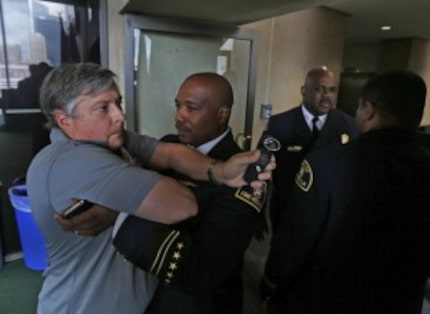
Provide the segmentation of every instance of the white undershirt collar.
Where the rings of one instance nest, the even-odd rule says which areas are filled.
[[[303,104],[301,106],[303,115],[308,126],[311,131],[312,129],[312,121],[314,117],[314,113],[313,115]],[[316,124],[316,125],[320,131],[321,130],[327,120],[328,114],[324,114],[322,115],[318,115],[318,121]]]

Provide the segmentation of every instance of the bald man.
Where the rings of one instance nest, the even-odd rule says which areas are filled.
[[[233,103],[233,92],[230,83],[223,77],[215,73],[208,72],[194,74],[187,77],[181,85],[178,91],[175,99],[176,109],[176,114],[175,118],[178,140],[182,143],[198,147],[221,136],[226,132],[231,135],[228,125]],[[237,152],[241,150],[236,143],[229,141]]]
[[[242,310],[243,294],[242,272],[243,258],[246,248],[264,216],[260,214],[262,203],[249,203],[250,199],[243,198],[237,190],[224,186],[213,186],[187,178],[176,173],[171,172],[166,174],[193,185],[197,185],[200,192],[198,197],[203,203],[200,209],[200,216],[195,225],[187,227],[203,245],[209,244],[210,251],[204,258],[210,259],[215,267],[204,271],[210,275],[200,278],[209,282],[210,289],[203,287],[199,289],[180,284],[175,287],[161,283],[150,306],[146,312],[148,314],[240,314]],[[234,100],[232,88],[227,79],[222,76],[212,72],[202,72],[190,75],[183,81],[178,90],[175,100],[176,109],[175,122],[177,134],[164,136],[160,141],[181,143],[194,147],[200,152],[218,160],[225,160],[241,150],[234,140],[229,124],[229,120]],[[199,276],[199,268],[194,271],[194,277]],[[194,265],[203,266],[202,262]]]
[[[274,284],[278,275],[276,271],[278,262],[283,255],[289,255],[288,265],[283,265],[284,269],[288,269],[292,280],[299,270],[305,257],[318,239],[319,233],[319,219],[313,219],[311,214],[305,230],[295,228],[295,222],[305,218],[295,215],[290,217],[289,225],[279,224],[279,218],[281,214],[289,215],[289,208],[291,204],[290,194],[297,173],[304,158],[309,152],[318,150],[333,143],[345,144],[358,135],[357,129],[353,118],[339,110],[335,109],[338,89],[338,84],[335,74],[325,67],[319,67],[310,70],[306,75],[303,86],[301,87],[302,103],[297,107],[275,115],[270,118],[268,125],[269,133],[279,139],[283,148],[276,154],[277,168],[273,173],[273,193],[270,205],[270,214],[272,229],[271,246],[265,268],[265,273],[262,280],[261,291],[263,301],[270,298],[272,293],[276,288]],[[281,236],[289,241],[288,252],[279,250],[279,240]]]

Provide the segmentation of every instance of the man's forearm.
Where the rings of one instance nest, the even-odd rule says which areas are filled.
[[[209,181],[208,170],[213,159],[208,157],[193,149],[182,144],[168,143],[160,143],[157,146],[151,159],[150,166],[155,169],[158,170],[172,169],[193,179],[203,181]],[[220,169],[213,169],[215,179],[221,180],[218,173]]]
[[[149,141],[144,135],[128,132],[127,131],[126,136],[125,148],[140,161],[142,165],[147,166],[151,169],[158,171],[172,169],[191,178],[196,180],[205,181],[209,179],[207,174],[208,166],[214,160],[185,145],[176,143],[168,143],[158,142],[155,146],[151,146],[155,143]],[[148,143],[151,147],[147,147]]]
[[[193,149],[182,144],[157,142],[155,146],[152,146],[149,162],[143,164],[154,170],[163,170],[172,169],[195,180],[206,181],[212,181],[234,187],[240,187],[248,184],[243,178],[246,169],[248,165],[257,161],[260,156],[258,151],[238,153],[225,162],[220,162],[213,164],[214,160],[204,155]],[[262,186],[263,181],[271,178],[271,171],[277,166],[273,157],[263,172],[258,175],[258,179],[252,182],[251,186],[255,189]],[[136,144],[140,136],[129,138],[129,145],[126,145],[127,149],[131,149],[131,153],[140,159],[140,152],[144,152],[144,143]],[[148,141],[149,146],[155,142]]]

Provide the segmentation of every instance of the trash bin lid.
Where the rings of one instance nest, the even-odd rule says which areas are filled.
[[[26,185],[17,185],[9,188],[8,192],[11,204],[17,210],[30,213],[31,212],[31,208],[29,202]]]

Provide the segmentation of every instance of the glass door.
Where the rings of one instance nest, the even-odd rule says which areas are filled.
[[[254,107],[256,47],[256,35],[254,31],[245,30],[235,27],[205,25],[128,15],[126,19],[125,44],[125,98],[127,121],[127,128],[145,134],[157,137],[170,133],[175,133],[174,122],[175,107],[174,98],[181,82],[189,75],[196,72],[215,72],[226,77],[231,83],[234,93],[234,101],[230,124],[236,137],[241,140],[239,144],[245,149],[249,149]]]

